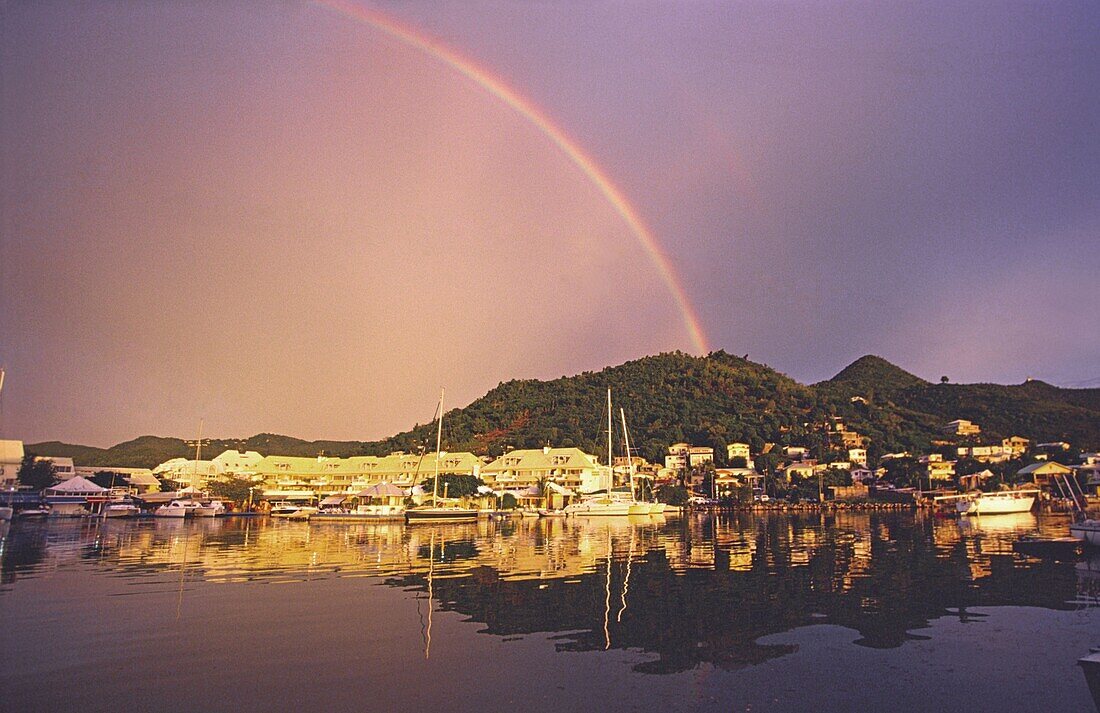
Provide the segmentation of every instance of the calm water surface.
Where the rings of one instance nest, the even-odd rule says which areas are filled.
[[[460,525],[306,524],[257,519],[21,522],[0,531],[0,709],[16,711],[77,709],[242,710],[667,710],[771,711],[846,710],[1090,711],[1093,704],[1075,660],[1100,643],[1100,562],[1051,562],[1014,555],[1010,544],[1022,533],[1066,534],[1066,520],[1057,516],[999,516],[972,523],[891,512],[826,516],[694,516],[661,520],[521,520]]]

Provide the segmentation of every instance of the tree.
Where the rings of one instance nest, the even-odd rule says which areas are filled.
[[[108,488],[114,487],[121,480],[114,471],[98,471],[89,479],[93,482],[101,487]]]
[[[914,458],[910,456],[891,458],[881,463],[886,471],[882,479],[899,487],[905,487],[916,486],[923,473],[923,466]]]
[[[37,458],[31,454],[25,454],[17,478],[19,483],[34,490],[42,490],[53,485],[55,481],[55,470],[51,461]]]
[[[656,495],[658,502],[676,506],[681,506],[686,504],[689,498],[689,494],[686,488],[680,485],[674,486],[664,486],[658,489]]]
[[[501,499],[501,508],[507,510],[515,509],[518,505],[516,497],[511,492],[505,492]]]
[[[254,492],[255,483],[248,478],[232,477],[225,481],[212,480],[207,485],[207,489],[212,496],[240,504],[247,502],[252,494],[253,498],[258,497],[261,491],[258,486]]]
[[[940,377],[940,382],[941,384],[945,384],[949,383],[949,379],[948,376],[944,375]]]
[[[742,456],[735,456],[729,460],[729,467],[734,468],[747,468],[747,459]]]
[[[445,496],[451,498],[457,498],[478,495],[478,488],[485,483],[474,475],[450,474],[439,474],[438,493],[440,497]],[[434,477],[422,480],[421,487],[427,492],[432,492],[434,485]]]

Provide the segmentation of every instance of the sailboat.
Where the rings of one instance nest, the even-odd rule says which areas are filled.
[[[434,522],[458,522],[477,521],[479,510],[472,508],[464,508],[458,505],[439,505],[439,466],[442,455],[441,448],[441,442],[444,390],[441,389],[437,430],[437,445],[433,486],[432,505],[410,508],[405,511],[405,519],[407,523]]]
[[[614,481],[612,442],[612,427],[611,388],[607,392],[608,418],[608,458],[609,476],[606,495],[589,498],[569,505],[563,510],[567,515],[580,516],[626,516],[632,514],[637,514],[637,508],[631,500],[620,500],[612,497],[612,486]],[[635,513],[631,512],[631,507],[635,507]]]
[[[622,421],[625,448],[628,465],[631,497],[635,507],[631,509],[630,515],[639,514],[659,515],[664,513],[665,507],[664,503],[639,501],[636,496],[634,466],[631,454],[630,443],[624,409],[620,408],[620,413]]]

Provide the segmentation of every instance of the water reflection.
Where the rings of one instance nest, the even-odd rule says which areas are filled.
[[[257,519],[164,520],[16,523],[1,542],[0,597],[15,591],[24,580],[82,568],[95,575],[119,578],[128,586],[164,585],[178,588],[177,618],[188,589],[197,583],[248,586],[357,577],[415,592],[426,656],[430,656],[433,610],[454,611],[482,625],[481,631],[504,638],[550,632],[558,651],[634,650],[651,654],[633,668],[647,673],[674,673],[706,663],[730,671],[795,652],[795,645],[759,643],[762,638],[813,623],[833,623],[858,631],[858,646],[897,648],[938,617],[976,620],[975,606],[1022,605],[1061,609],[1095,605],[1100,587],[1100,562],[1059,563],[1027,558],[1012,551],[1011,543],[1022,533],[1065,534],[1065,518],[1027,515],[969,520],[942,520],[908,514],[847,512],[831,515],[761,517],[743,514],[651,520],[530,519],[411,527],[395,524],[306,524]]]

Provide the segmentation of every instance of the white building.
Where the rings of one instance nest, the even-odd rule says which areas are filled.
[[[868,465],[868,458],[866,449],[862,448],[852,448],[848,450],[848,460],[855,464],[865,467]]]
[[[24,455],[23,442],[18,440],[0,440],[0,486],[6,489],[14,487],[17,482],[18,475]]]
[[[219,475],[248,475],[257,473],[264,456],[255,451],[241,452],[233,449],[225,451],[212,460]]]

